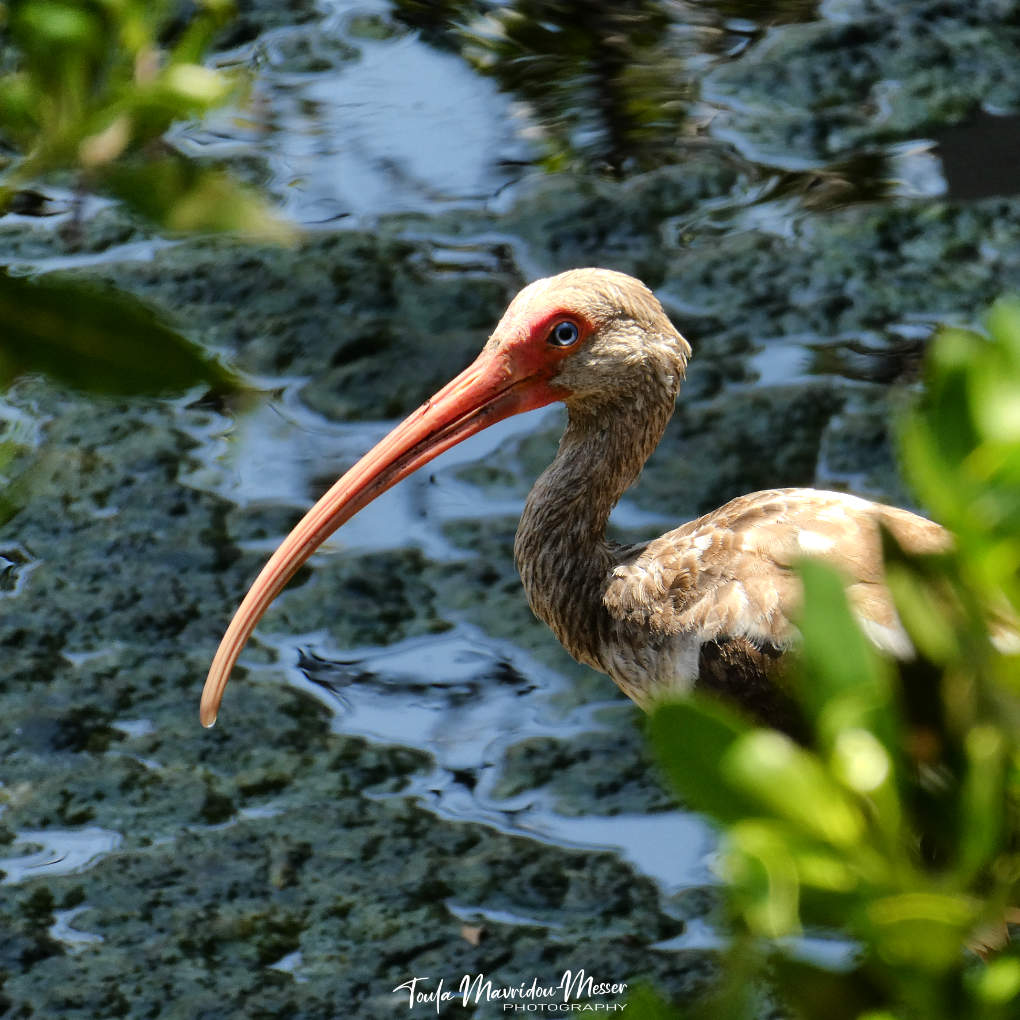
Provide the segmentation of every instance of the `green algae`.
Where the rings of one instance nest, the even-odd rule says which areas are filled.
[[[706,78],[705,88],[713,100],[723,106],[718,127],[761,160],[778,163],[827,162],[860,147],[930,135],[937,126],[959,122],[981,103],[999,111],[1020,107],[1020,81],[1016,73],[1020,42],[1016,3],[989,1],[965,5],[897,0],[841,0],[828,6],[831,20],[783,26],[760,41],[738,60],[721,65]]]
[[[434,767],[426,755],[338,736],[324,707],[282,684],[275,669],[238,670],[221,723],[209,733],[196,725],[196,694],[220,630],[263,555],[250,546],[280,535],[295,519],[292,507],[237,507],[189,484],[200,451],[195,437],[228,420],[205,401],[88,400],[41,380],[24,380],[7,400],[46,421],[31,466],[31,500],[4,529],[34,564],[0,617],[5,663],[4,822],[12,831],[93,825],[124,834],[122,848],[76,876],[35,877],[27,885],[86,907],[73,924],[105,940],[72,949],[52,938],[41,906],[32,920],[11,919],[4,992],[10,1002],[68,1016],[155,1015],[173,993],[178,1014],[334,1016],[339,1001],[354,1015],[372,1013],[412,973],[487,971],[507,981],[573,965],[629,977],[644,974],[682,998],[709,980],[710,954],[649,954],[648,945],[676,930],[649,883],[612,855],[569,850],[438,818],[398,794],[404,784]],[[992,201],[963,208],[844,210],[793,240],[762,233],[698,239],[688,230],[682,249],[665,252],[650,229],[626,231],[637,258],[661,267],[661,289],[697,345],[690,393],[630,501],[679,520],[753,485],[811,483],[822,460],[834,475],[868,472],[880,494],[891,478],[886,386],[864,383],[846,391],[836,373],[764,388],[749,386],[773,336],[823,337],[940,309],[967,316],[972,296],[1004,287],[1015,263],[1015,242],[996,224],[1010,203]],[[514,282],[505,273],[432,271],[428,244],[382,231],[313,237],[295,252],[249,251],[224,242],[179,244],[150,261],[90,269],[176,311],[197,338],[250,374],[309,373],[301,399],[333,419],[403,414],[469,359],[493,324]],[[266,621],[265,635],[325,629],[340,647],[426,635],[464,619],[514,643],[570,681],[550,706],[565,713],[585,702],[619,699],[607,679],[573,664],[528,609],[512,566],[512,517],[448,523],[445,534],[465,555],[438,563],[411,549],[315,560]],[[527,739],[506,748],[493,791],[498,798],[541,792],[565,815],[659,809],[666,801],[644,754],[631,709],[603,713],[595,732]],[[468,473],[488,491],[520,497],[555,449],[555,424]],[[445,901],[480,909],[486,937],[477,948],[462,939]],[[571,259],[593,263],[607,232],[575,238]],[[300,982],[270,965],[298,950]],[[248,653],[248,662],[272,662],[271,642]],[[928,277],[941,283],[938,294],[902,283]],[[350,335],[399,338],[345,348]],[[825,306],[841,285],[861,299]],[[340,349],[328,385],[315,371]],[[503,232],[518,229],[513,208],[497,223]],[[146,733],[117,725],[141,717],[152,725]],[[513,924],[486,919],[506,913],[532,919]],[[965,240],[982,237],[979,259]]]
[[[120,848],[73,875],[46,872],[0,888],[0,1008],[22,1016],[377,1016],[397,1002],[390,990],[414,974],[484,973],[505,984],[580,968],[625,981],[644,976],[678,1000],[690,1000],[713,976],[712,953],[653,948],[712,905],[701,886],[670,900],[614,854],[549,845],[473,821],[450,821],[423,807],[438,767],[429,754],[341,735],[323,704],[287,686],[272,643],[285,635],[324,630],[339,649],[423,637],[465,621],[512,643],[565,679],[548,706],[566,716],[588,702],[604,705],[578,733],[530,736],[494,750],[492,800],[544,796],[562,816],[658,811],[668,802],[645,754],[637,714],[604,677],[573,663],[529,611],[512,564],[513,516],[444,522],[443,535],[463,553],[440,561],[413,547],[315,558],[273,610],[233,681],[221,722],[210,732],[197,726],[197,692],[223,626],[271,544],[295,522],[296,506],[235,504],[193,482],[205,456],[200,441],[249,412],[197,392],[185,400],[91,399],[39,378],[21,380],[5,400],[38,424],[38,445],[18,440],[17,469],[30,498],[0,532],[0,549],[18,550],[12,589],[0,598],[2,842],[9,857],[26,851],[17,832],[94,826],[123,835]],[[296,379],[302,405],[332,422],[394,418],[412,410],[475,355],[529,266],[543,272],[592,263],[629,270],[656,287],[696,351],[687,386],[665,440],[628,502],[676,523],[752,487],[828,483],[903,502],[889,435],[890,386],[913,383],[895,344],[905,323],[919,334],[939,317],[966,320],[1020,277],[1017,199],[895,201],[798,214],[758,201],[765,172],[721,146],[683,149],[682,162],[619,182],[584,173],[536,179],[503,208],[385,217],[371,228],[315,232],[289,251],[192,240],[151,251],[149,261],[108,262],[75,271],[118,284],[169,312],[188,335],[258,382],[260,405],[278,399],[274,379]],[[827,25],[783,28],[783,42],[755,47],[717,75],[729,88],[756,89],[776,51],[846,69],[870,32]],[[71,233],[0,224],[5,262],[114,251],[146,235],[115,210],[102,211]],[[821,118],[821,155],[954,117],[962,96],[985,86],[962,77],[943,101],[911,83],[893,128],[833,119],[809,97],[791,96]],[[560,418],[459,473],[491,498],[520,499],[553,454]],[[346,49],[294,44],[280,59],[307,73],[354,57]],[[803,373],[759,387],[758,373],[791,344],[805,349]],[[757,145],[791,143],[777,106],[776,118],[740,128]],[[51,935],[58,912],[75,909],[71,925],[104,941],[74,944]],[[299,4],[259,15],[280,26],[313,17],[312,6]],[[862,336],[894,366],[859,365]],[[461,935],[462,914],[485,930],[477,946]],[[895,4],[855,5],[883,25]],[[449,250],[480,256],[464,266],[443,260]],[[894,30],[893,41],[919,31],[913,21]],[[273,967],[299,951],[292,971]]]

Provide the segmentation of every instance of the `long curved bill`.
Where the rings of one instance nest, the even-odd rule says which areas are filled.
[[[485,348],[476,361],[406,419],[349,470],[314,505],[275,551],[249,590],[225,632],[211,666],[201,698],[200,719],[206,728],[214,724],[228,679],[240,653],[264,612],[306,560],[333,532],[390,487],[449,448],[490,425],[518,413],[544,406],[564,396],[537,373],[519,372],[507,350]]]

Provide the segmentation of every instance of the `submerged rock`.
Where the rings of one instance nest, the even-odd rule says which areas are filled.
[[[710,952],[654,948],[679,930],[677,903],[618,854],[563,845],[523,834],[535,804],[566,820],[660,811],[669,802],[645,754],[636,713],[605,677],[574,664],[530,613],[511,562],[515,511],[553,452],[562,420],[554,411],[485,448],[471,464],[437,462],[395,511],[368,520],[381,534],[344,539],[315,557],[259,628],[212,732],[197,726],[197,695],[224,623],[271,547],[376,434],[351,423],[399,418],[473,358],[521,282],[574,265],[604,265],[637,273],[653,285],[696,350],[689,379],[664,442],[613,524],[621,539],[656,533],[751,488],[820,483],[904,503],[889,436],[891,409],[913,384],[929,331],[942,319],[969,322],[1020,277],[1019,199],[892,201],[808,208],[768,190],[771,172],[714,143],[682,150],[677,164],[617,182],[591,174],[541,177],[489,206],[389,216],[348,230],[316,230],[290,251],[195,239],[132,248],[146,233],[110,209],[85,220],[76,239],[35,224],[0,225],[0,261],[23,265],[107,252],[120,256],[73,269],[129,289],[170,314],[183,331],[247,377],[253,391],[232,402],[198,391],[168,399],[87,397],[40,378],[20,379],[0,404],[2,465],[13,510],[0,528],[0,695],[3,816],[0,839],[10,872],[35,834],[104,833],[103,850],[73,873],[33,866],[0,887],[2,1010],[44,1016],[156,1015],[170,1002],[180,1015],[373,1016],[397,1003],[390,990],[415,975],[485,974],[504,985],[582,968],[619,982],[644,977],[686,1002],[713,976]],[[956,98],[930,99],[923,78],[960,68],[987,39],[993,5],[875,3],[824,3],[832,21],[776,29],[712,75],[713,88],[772,88],[802,107],[795,124],[775,102],[754,144],[805,147],[815,157],[956,116],[954,104],[984,89],[1001,96],[1007,31],[996,35],[980,77],[958,75]],[[882,126],[859,103],[859,89],[883,97],[874,52],[912,38],[945,41],[943,57],[923,67],[918,48],[897,57],[906,99]],[[319,46],[280,45],[281,61],[314,74]],[[705,902],[703,868],[679,900]],[[281,16],[293,22],[314,15],[300,3]],[[957,51],[948,43],[971,24],[970,41]],[[330,65],[351,55],[322,46]],[[362,725],[372,741],[343,731]]]

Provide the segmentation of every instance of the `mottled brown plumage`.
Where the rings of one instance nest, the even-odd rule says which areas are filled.
[[[801,594],[794,564],[805,555],[826,559],[844,572],[851,602],[871,640],[894,655],[912,652],[883,582],[879,524],[887,527],[908,550],[926,552],[946,548],[948,533],[922,517],[845,494],[804,489],[780,489],[741,496],[717,510],[646,543],[623,547],[606,541],[608,515],[657,445],[671,416],[691,350],[647,287],[627,275],[602,269],[580,269],[531,283],[513,300],[476,362],[398,427],[329,491],[286,539],[256,581],[224,636],[203,694],[202,720],[211,725],[232,665],[260,615],[301,564],[330,533],[382,491],[461,439],[508,415],[562,399],[568,409],[568,424],[554,461],[538,479],[526,503],[515,543],[515,557],[530,605],[576,659],[610,675],[627,695],[646,708],[662,695],[704,683],[795,729],[788,705],[774,682],[797,635],[794,622]]]

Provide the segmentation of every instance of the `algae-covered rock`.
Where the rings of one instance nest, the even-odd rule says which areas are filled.
[[[167,309],[191,334],[229,355],[235,366],[258,377],[306,377],[300,394],[309,407],[333,419],[391,418],[413,409],[472,359],[508,301],[512,285],[497,276],[440,272],[429,263],[429,244],[404,240],[387,233],[350,232],[311,235],[295,249],[246,247],[229,241],[188,243],[157,252],[151,260],[103,268],[113,281]]]
[[[929,136],[939,126],[962,120],[979,103],[1001,112],[1020,108],[1020,80],[1016,72],[1020,52],[1015,3],[948,4],[940,0],[871,2],[867,0],[835,0],[822,6],[830,20],[783,26],[767,34],[737,60],[721,64],[705,78],[705,95],[722,108],[712,129],[762,160],[786,166],[830,161],[852,149],[909,138]]]
[[[157,240],[109,206],[55,231],[37,223],[0,221],[0,261],[20,269],[58,266],[141,295],[250,382],[252,391],[230,401],[198,389],[169,399],[88,397],[41,378],[21,378],[0,402],[0,463],[7,499],[0,529],[1,762],[0,1012],[18,1016],[375,1017],[407,1003],[391,990],[412,977],[485,973],[496,985],[556,978],[570,967],[628,983],[643,977],[689,1003],[713,976],[712,952],[655,948],[712,906],[703,868],[673,897],[619,854],[572,845],[534,826],[536,805],[564,824],[602,821],[597,843],[623,846],[630,818],[670,804],[642,743],[640,717],[606,677],[573,662],[529,610],[512,562],[515,509],[554,452],[564,412],[534,418],[468,463],[435,462],[404,516],[366,513],[364,545],[346,538],[310,561],[263,622],[242,658],[213,731],[197,725],[197,695],[223,626],[272,547],[376,433],[346,422],[392,420],[410,411],[472,359],[523,281],[575,265],[603,265],[634,272],[652,285],[695,348],[687,382],[663,442],[613,522],[613,537],[630,540],[658,533],[751,488],[820,483],[906,503],[889,434],[897,402],[908,398],[929,333],[941,319],[968,322],[1020,278],[1017,198],[804,205],[770,190],[771,173],[710,135],[815,161],[957,119],[972,100],[1010,104],[1011,4],[826,0],[823,20],[749,33],[746,48],[708,75],[708,87],[751,105],[719,113],[698,145],[679,139],[673,164],[617,181],[597,173],[539,176],[497,198],[313,230],[292,249],[251,248],[224,239]],[[281,76],[331,74],[345,61],[391,27],[371,12],[339,33],[315,4],[246,6],[234,43],[281,25],[255,47]],[[432,474],[450,497],[440,511],[425,497]]]

